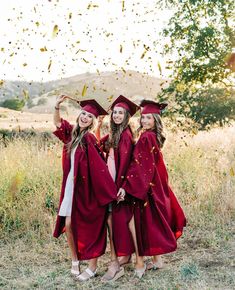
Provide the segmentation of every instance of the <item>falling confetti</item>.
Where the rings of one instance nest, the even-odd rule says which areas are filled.
[[[89,63],[90,62],[85,59],[83,57],[82,59],[85,63]]]
[[[83,98],[86,94],[87,90],[87,86],[85,84],[82,91],[82,94]]]
[[[111,102],[113,98],[113,95],[112,95],[108,97],[107,98],[108,102]]]
[[[231,177],[235,176],[235,173],[233,167],[231,167],[230,170],[230,176],[233,176]]]
[[[162,70],[160,62],[157,63],[157,64],[159,72],[160,72],[160,75],[162,75]]]
[[[23,90],[23,95],[25,100],[27,101],[29,98],[29,92],[27,90]]]
[[[49,63],[48,68],[48,72],[50,72],[50,69],[52,64],[52,60],[50,60]]]
[[[125,1],[122,1],[122,12],[124,12],[125,8]]]
[[[48,49],[44,46],[45,47],[40,48],[41,53],[42,52],[46,52],[47,50]]]
[[[59,29],[58,25],[54,25],[53,31],[52,34],[52,38],[54,38],[58,35]]]

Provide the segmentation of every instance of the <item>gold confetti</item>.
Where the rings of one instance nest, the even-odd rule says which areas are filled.
[[[53,38],[57,36],[59,31],[59,29],[58,25],[54,25],[53,32],[52,31],[52,36]]]
[[[121,54],[123,50],[123,46],[121,45],[120,45],[120,52]]]
[[[96,4],[89,3],[89,5],[87,7],[88,11],[90,8],[96,8],[100,7]]]
[[[125,8],[125,1],[122,1],[122,12],[124,12]]]
[[[141,57],[141,59],[143,59],[147,51],[146,49],[142,54]]]
[[[85,84],[82,91],[82,96],[86,96],[85,95],[87,91],[87,86]]]
[[[235,175],[233,167],[231,167],[230,170],[230,176],[234,177],[233,176]]]
[[[27,63],[23,63],[24,68],[26,65],[27,67]]]
[[[0,85],[1,87],[4,83],[4,81],[2,80],[0,80]]]
[[[50,60],[49,63],[48,68],[48,70],[49,72],[52,64],[52,60]]]
[[[82,59],[85,63],[89,63],[90,62],[85,59],[83,57]]]
[[[107,99],[110,103],[112,101],[113,97],[113,95],[112,95],[108,97],[107,98]]]
[[[39,27],[40,23],[38,21],[34,23],[37,25],[35,26]]]
[[[197,135],[198,134],[198,130],[195,128],[193,128],[192,131],[193,135]]]
[[[27,100],[29,99],[29,94],[27,90],[23,90],[24,99]]]
[[[41,53],[42,52],[46,52],[47,50],[48,49],[44,46],[43,48],[40,48]]]
[[[160,75],[162,75],[162,69],[159,61],[157,64],[159,72],[160,72]]]
[[[69,15],[69,19],[73,18],[72,17],[72,13],[70,11]]]

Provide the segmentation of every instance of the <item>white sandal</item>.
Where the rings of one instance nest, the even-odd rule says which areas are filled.
[[[162,259],[160,260],[156,261],[158,262],[148,261],[147,264],[147,270],[155,270],[162,269],[164,266]]]
[[[77,266],[78,268],[78,270],[74,270],[73,268],[71,270],[71,274],[76,276],[80,275],[79,264],[80,264],[79,261],[72,261],[72,267],[75,267]]]
[[[96,275],[97,270],[93,271],[95,272],[91,271],[88,267],[86,270],[85,268],[85,271],[78,276],[76,278],[80,281],[86,281],[93,277],[97,276]]]
[[[138,277],[140,280],[144,274],[145,274],[147,266],[146,265],[145,263],[144,266],[144,267],[140,269],[135,269],[134,274],[134,278],[135,276]]]
[[[108,270],[103,276],[101,279],[102,282],[113,282],[115,281],[124,275],[124,267],[120,267],[119,262],[115,260],[116,261],[111,261],[110,266],[109,264]]]

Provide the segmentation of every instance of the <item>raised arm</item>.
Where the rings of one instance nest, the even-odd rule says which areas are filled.
[[[99,143],[101,138],[100,133],[100,129],[102,125],[103,120],[105,116],[99,116],[98,119],[98,123],[95,133],[97,139]]]
[[[63,95],[61,95],[57,100],[55,105],[53,118],[53,122],[56,127],[60,127],[61,125],[60,107],[60,104],[67,98],[68,98],[67,96]]]

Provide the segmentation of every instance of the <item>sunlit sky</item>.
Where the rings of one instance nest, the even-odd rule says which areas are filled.
[[[171,11],[161,11],[156,8],[155,0],[130,0],[122,1],[118,0],[80,1],[58,0],[53,1],[43,0],[39,1],[29,0],[9,0],[1,1],[0,16],[0,80],[12,80],[45,81],[58,79],[88,72],[121,70],[119,69],[139,71],[160,77],[159,62],[162,69],[163,76],[167,76],[167,72],[164,68],[166,59],[163,59],[160,53],[166,40],[161,37],[160,33],[171,15]]]

